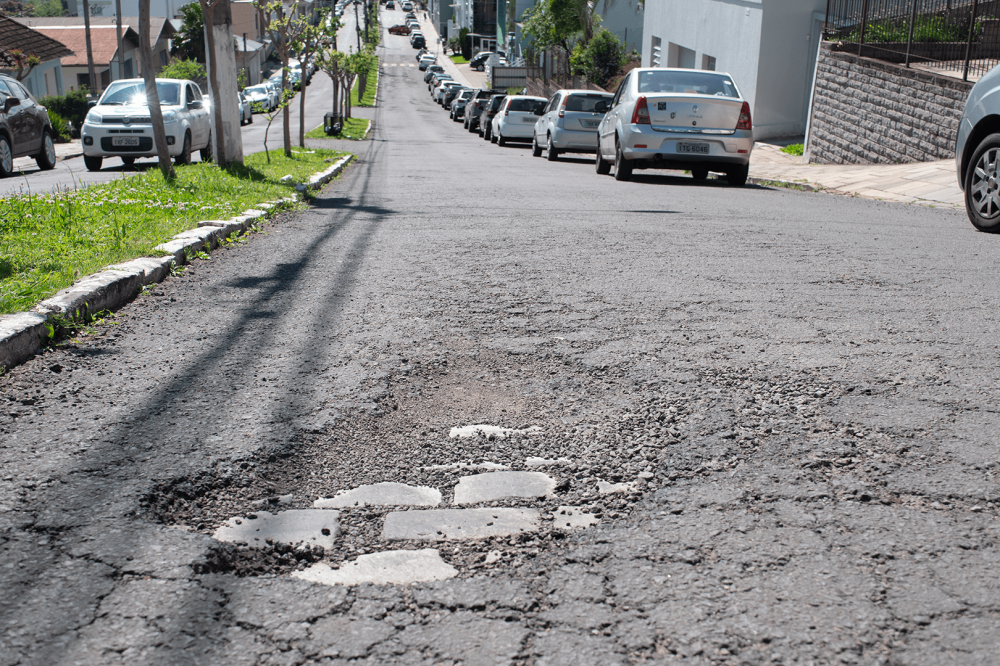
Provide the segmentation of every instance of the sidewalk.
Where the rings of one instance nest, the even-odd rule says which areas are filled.
[[[756,143],[750,167],[750,177],[759,181],[779,181],[805,185],[830,192],[935,207],[964,208],[964,195],[957,183],[954,159],[931,162],[885,165],[827,165],[803,163],[803,158],[782,153],[778,144]]]
[[[66,143],[56,143],[55,146],[57,162],[82,155],[81,139],[76,139]],[[35,168],[36,164],[33,157],[21,157],[13,160],[13,168],[15,172],[25,168]]]
[[[449,56],[444,55],[443,46],[439,42],[439,35],[433,22],[422,18],[423,14],[419,12],[418,19],[427,42],[430,46],[429,51],[437,55],[437,64],[443,66],[446,72],[452,76],[454,80],[470,88],[482,88],[485,84],[486,76],[484,72],[473,71],[468,64],[456,65]]]

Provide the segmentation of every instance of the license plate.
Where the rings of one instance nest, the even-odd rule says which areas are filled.
[[[122,146],[135,147],[139,146],[139,137],[112,137],[112,146]]]
[[[585,120],[581,122],[585,128],[597,128],[601,121],[593,120]]]
[[[534,117],[526,117],[521,119],[523,120],[521,121],[528,123],[535,123],[538,119]]]
[[[709,154],[710,150],[709,144],[705,143],[677,143],[677,153],[705,154]]]

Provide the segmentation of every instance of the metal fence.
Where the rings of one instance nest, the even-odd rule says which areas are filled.
[[[951,75],[960,74],[963,79],[977,78],[1000,63],[1000,0],[828,0],[824,32],[826,40],[839,42],[838,49],[873,58]]]

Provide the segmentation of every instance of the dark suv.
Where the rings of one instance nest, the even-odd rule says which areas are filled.
[[[470,99],[466,107],[464,126],[469,132],[476,132],[480,125],[480,115],[491,98],[497,94],[506,94],[502,91],[483,89],[477,92],[474,98]]]
[[[13,171],[13,159],[27,154],[34,157],[40,169],[46,170],[54,168],[56,161],[54,135],[47,112],[20,83],[11,77],[0,75],[0,177],[5,177]]]

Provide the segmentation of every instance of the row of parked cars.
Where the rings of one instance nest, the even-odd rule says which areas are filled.
[[[433,100],[450,112],[451,120],[463,122],[465,128],[502,147],[508,142],[531,142],[532,155],[554,161],[563,153],[595,153],[595,172],[604,175],[612,173],[617,180],[629,180],[634,169],[668,169],[689,171],[695,180],[706,180],[711,172],[723,175],[731,186],[745,186],[754,143],[750,108],[730,75],[720,72],[686,69],[636,68],[627,74],[614,93],[573,89],[559,90],[549,98],[509,94],[505,91],[468,88],[459,83],[428,55],[424,55],[420,65]]]
[[[415,48],[420,49],[425,49],[426,45],[426,40],[419,23],[411,3],[407,2],[402,6],[405,13],[405,23],[393,25],[387,29],[390,34],[409,36],[411,45]]]

